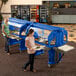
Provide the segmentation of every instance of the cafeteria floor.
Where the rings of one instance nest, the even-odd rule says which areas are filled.
[[[19,53],[18,46],[19,45],[15,45],[10,47],[10,52],[13,53],[9,56],[5,53],[4,48],[4,40],[1,34],[1,28],[0,31],[0,76],[76,76],[76,58],[75,60],[76,56],[76,34],[75,35],[76,31],[76,25],[71,25],[63,24],[65,25],[59,24],[61,25],[53,25],[55,26],[64,27],[67,31],[68,29],[68,34],[69,40],[67,44],[73,46],[75,49],[72,50],[65,53],[60,63],[59,63],[53,67],[52,68],[48,68],[47,61],[48,63],[48,53],[46,50],[45,54],[38,56],[35,58],[35,68],[38,70],[37,73],[33,73],[28,71],[27,72],[23,72],[22,67],[27,60],[28,60],[28,56],[26,52]],[[29,70],[29,67],[28,68]]]

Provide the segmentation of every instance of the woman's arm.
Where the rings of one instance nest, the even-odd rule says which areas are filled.
[[[31,46],[29,44],[29,40],[25,40],[25,46],[30,49],[31,49]]]
[[[8,37],[9,37],[4,30],[5,26],[4,28],[4,25],[2,25],[2,32]]]

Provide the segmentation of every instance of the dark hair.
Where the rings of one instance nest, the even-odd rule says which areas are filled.
[[[30,29],[27,35],[28,36],[34,32],[34,30],[32,29]]]

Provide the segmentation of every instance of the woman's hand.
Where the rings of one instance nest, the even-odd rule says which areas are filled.
[[[30,50],[34,51],[36,49],[32,48]]]

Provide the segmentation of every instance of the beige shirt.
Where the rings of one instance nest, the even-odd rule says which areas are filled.
[[[35,41],[34,37],[26,37],[26,39],[24,39],[29,41],[29,46],[31,46],[31,49],[29,49],[28,47],[27,50],[28,54],[32,54],[36,52],[35,50],[31,50],[34,49],[35,49],[36,45],[35,47]],[[26,41],[25,40],[25,42],[26,42]]]

